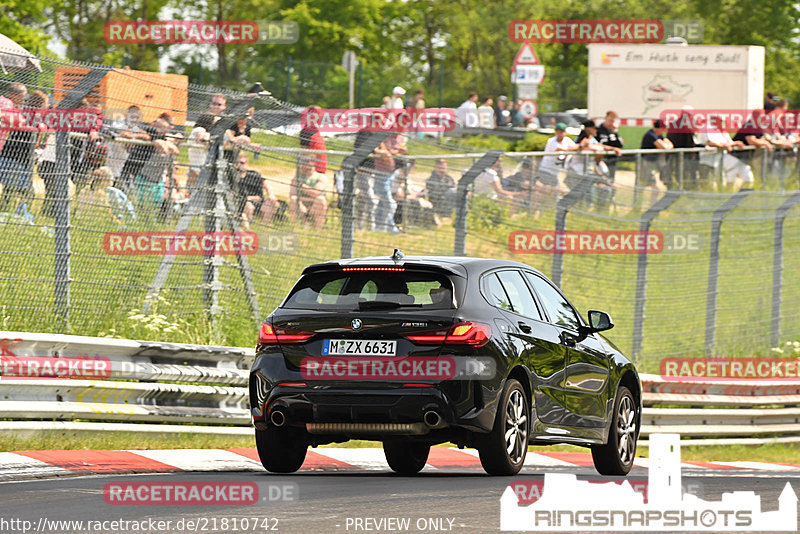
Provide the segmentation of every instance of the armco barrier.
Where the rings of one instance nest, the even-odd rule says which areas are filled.
[[[254,349],[150,342],[35,333],[0,332],[0,357],[4,364],[17,358],[50,362],[50,369],[60,359],[102,359],[110,371],[99,379],[8,376],[5,365],[0,366],[0,420],[0,431],[30,432],[50,429],[152,431],[191,431],[241,435],[251,423],[248,408],[247,375],[254,356]],[[643,437],[656,432],[680,433],[687,438],[713,438],[695,441],[702,445],[751,440],[759,442],[800,439],[800,381],[679,381],[643,374]],[[194,426],[176,425],[172,423],[186,423]]]

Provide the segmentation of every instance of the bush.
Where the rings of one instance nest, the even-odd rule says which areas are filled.
[[[498,136],[492,135],[476,135],[474,136],[466,136],[460,139],[460,144],[480,149],[490,150],[491,149],[497,149],[505,151],[512,151],[513,142],[506,141]]]
[[[473,195],[470,201],[468,216],[468,228],[472,231],[480,231],[485,232],[496,229],[499,225],[506,221],[508,216],[508,210],[504,203],[493,200],[487,196],[479,195]]]
[[[519,152],[538,151],[543,151],[547,141],[551,136],[534,132],[529,132],[524,138],[516,142],[513,147],[513,151]]]

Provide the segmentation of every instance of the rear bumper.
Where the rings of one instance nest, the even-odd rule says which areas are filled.
[[[280,410],[285,418],[285,424],[291,426],[304,426],[310,424],[423,424],[426,412],[435,411],[441,419],[441,424],[432,428],[429,424],[425,430],[461,429],[484,433],[492,429],[497,395],[502,384],[495,381],[478,381],[456,380],[422,386],[418,383],[409,386],[396,382],[312,381],[302,377],[299,371],[289,368],[281,353],[265,351],[257,356],[250,377],[250,409],[257,428],[272,424],[271,415],[276,410]]]

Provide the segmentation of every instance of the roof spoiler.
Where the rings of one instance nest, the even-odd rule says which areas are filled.
[[[377,267],[403,267],[443,271],[459,277],[466,278],[466,270],[460,266],[435,263],[424,263],[416,261],[409,261],[405,260],[395,261],[378,261],[366,263],[343,264],[335,261],[309,265],[302,272],[303,275],[317,272],[339,270],[345,267],[358,267],[362,268]]]

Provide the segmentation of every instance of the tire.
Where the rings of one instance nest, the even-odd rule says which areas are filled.
[[[383,441],[383,448],[387,462],[392,470],[402,475],[414,475],[424,468],[430,451],[430,445],[392,440]]]
[[[305,459],[308,446],[304,430],[292,428],[277,428],[271,425],[265,431],[255,430],[257,451],[262,464],[267,471],[278,473],[291,473],[297,471],[302,465]]]
[[[626,475],[632,468],[635,455],[638,435],[636,405],[634,398],[629,389],[624,386],[620,386],[615,400],[613,416],[609,433],[608,442],[604,445],[591,446],[592,455],[595,468],[601,475],[620,476]]]
[[[481,463],[485,471],[490,475],[505,476],[517,474],[523,465],[527,450],[531,418],[531,408],[521,385],[516,379],[508,379],[500,399],[493,429],[489,434],[483,436],[478,448]]]

